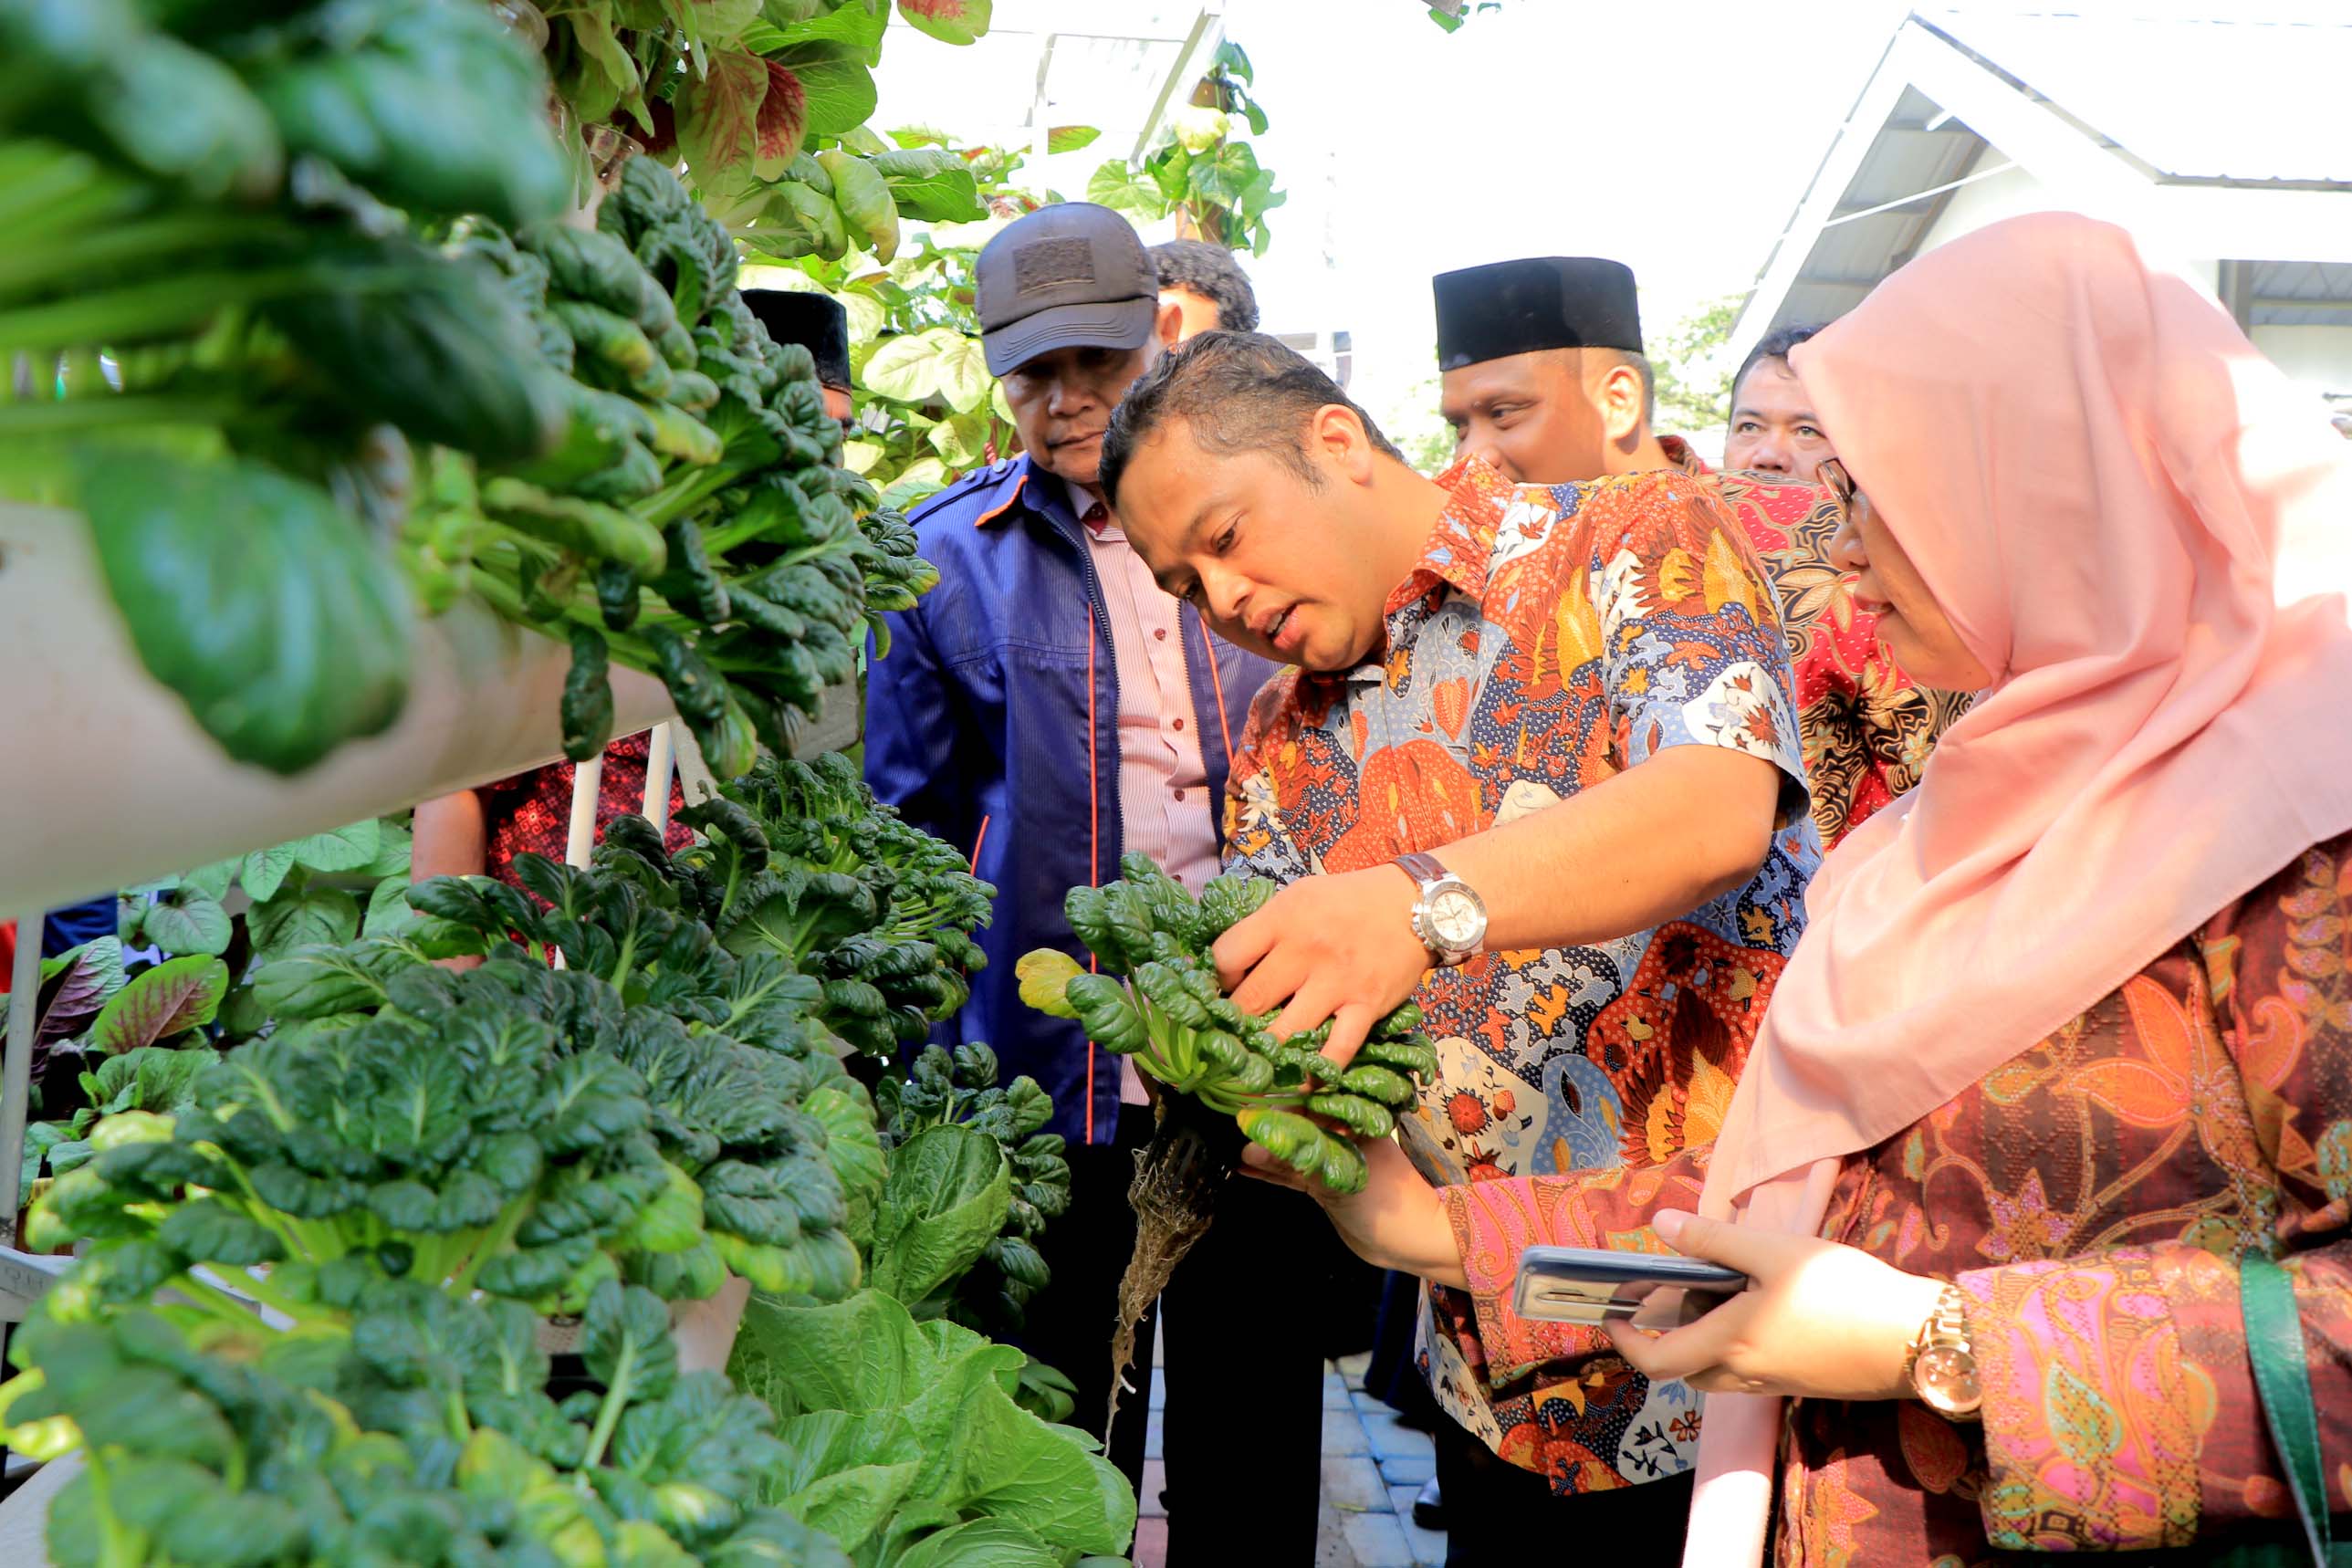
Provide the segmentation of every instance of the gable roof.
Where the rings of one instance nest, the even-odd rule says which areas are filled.
[[[2247,321],[2352,321],[2352,137],[2344,128],[2342,81],[2352,80],[2352,23],[2337,6],[2316,20],[2103,16],[2011,6],[1947,7],[1912,12],[1898,28],[1772,252],[1731,336],[1735,360],[1776,325],[1825,322],[1851,309],[1881,279],[1916,255],[1955,198],[1971,185],[2021,170],[2041,187],[2040,205],[2075,208],[2126,225],[2163,255],[2252,258],[2224,282]]]

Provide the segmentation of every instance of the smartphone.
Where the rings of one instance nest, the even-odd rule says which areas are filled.
[[[1686,1324],[1750,1285],[1747,1274],[1715,1264],[1679,1256],[1540,1246],[1525,1250],[1516,1278],[1512,1309],[1522,1318],[1598,1326],[1610,1319],[1641,1319],[1637,1326],[1664,1330]]]

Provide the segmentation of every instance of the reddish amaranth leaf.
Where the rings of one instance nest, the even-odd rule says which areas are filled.
[[[710,58],[708,74],[699,79],[689,77],[681,84],[676,102],[677,137],[698,184],[711,189],[754,159],[760,116],[769,88],[769,73],[760,57],[739,53],[719,53]]]
[[[761,162],[789,163],[800,151],[804,138],[806,121],[806,96],[800,80],[789,68],[774,60],[764,60],[769,85],[758,113],[756,155]]]
[[[899,14],[909,25],[932,37],[952,44],[969,44],[988,30],[993,0],[898,0]]]

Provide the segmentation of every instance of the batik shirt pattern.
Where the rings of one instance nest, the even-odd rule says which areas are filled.
[[[2047,1563],[2054,1553],[2175,1549],[2170,1561],[2215,1562],[2227,1548],[2294,1534],[2294,1503],[2267,1431],[2247,1349],[2237,1260],[2256,1250],[2279,1258],[2293,1277],[2316,1409],[2323,1472],[2338,1517],[2352,1500],[2352,835],[2315,845],[2163,952],[2106,996],[1915,1123],[1843,1162],[1820,1234],[1905,1270],[1957,1283],[1984,1392],[1980,1424],[1953,1425],[1915,1401],[1790,1400],[1784,1414],[1772,1561],[1781,1568]],[[1445,1194],[1483,1339],[1496,1353],[1572,1370],[1606,1346],[1591,1331],[1517,1318],[1507,1301],[1517,1256],[1539,1243],[1661,1249],[1649,1223],[1658,1209],[1695,1207],[1712,1150],[1696,1146],[1660,1169],[1496,1183]]]
[[[1284,880],[1377,866],[1410,850],[1428,851],[1551,805],[1679,745],[1723,746],[1770,761],[1785,774],[1780,824],[1753,879],[1681,919],[1601,946],[1491,953],[1427,977],[1415,994],[1439,1043],[1440,1072],[1402,1129],[1406,1152],[1440,1185],[1624,1164],[1646,1168],[1714,1135],[1781,963],[1800,935],[1803,889],[1820,854],[1803,786],[1788,657],[1774,593],[1752,549],[1707,482],[1669,470],[1555,488],[1513,487],[1491,468],[1466,462],[1440,478],[1451,496],[1417,566],[1386,605],[1386,645],[1375,662],[1333,676],[1284,671],[1259,693],[1228,784],[1229,868]],[[1480,1347],[1468,1297],[1440,1290],[1423,1321],[1418,1357],[1443,1406],[1506,1457],[1574,1491],[1656,1479],[1687,1468],[1696,1447],[1696,1401],[1677,1384],[1652,1388],[1622,1362],[1589,1367],[1562,1387],[1534,1367],[1495,1364]]]
[[[1748,472],[1716,474],[1678,437],[1664,437],[1660,443],[1679,470],[1710,479],[1768,569],[1778,592],[1790,652],[1801,739],[1815,822],[1826,848],[1916,784],[1938,736],[1968,708],[1970,696],[1918,687],[1897,667],[1877,635],[1874,616],[1854,605],[1852,574],[1831,560],[1830,543],[1843,523],[1843,510],[1827,489],[1785,476]]]

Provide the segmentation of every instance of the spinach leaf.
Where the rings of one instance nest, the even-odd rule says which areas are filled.
[[[871,1277],[875,1288],[911,1302],[922,1300],[937,1287],[963,1272],[1002,1228],[1011,1196],[1011,1172],[996,1141],[966,1126],[949,1124],[926,1130],[897,1151],[877,1214]]]
[[[159,453],[111,450],[85,463],[78,489],[104,574],[144,667],[185,702],[193,717],[234,758],[284,773],[299,773],[348,739],[379,733],[395,720],[406,695],[410,616],[406,587],[388,561],[323,490],[247,458],[189,463]]]

